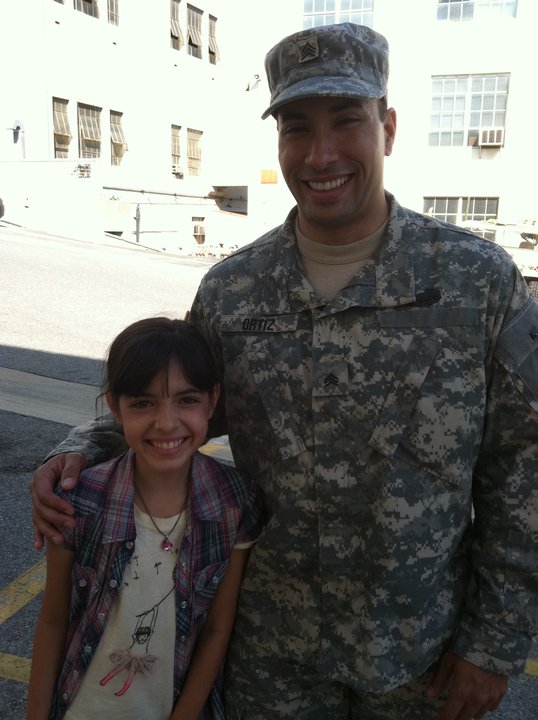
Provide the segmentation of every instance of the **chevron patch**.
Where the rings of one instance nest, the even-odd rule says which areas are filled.
[[[303,63],[319,57],[319,51],[318,40],[315,35],[311,35],[303,39],[297,41],[296,47],[299,63]]]
[[[330,386],[334,386],[338,387],[339,383],[339,379],[338,378],[334,373],[331,373],[325,377],[323,381],[323,386],[326,387]]]

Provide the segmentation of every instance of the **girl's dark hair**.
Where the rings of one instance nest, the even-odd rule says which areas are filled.
[[[104,373],[103,394],[110,393],[113,402],[117,403],[121,395],[137,396],[144,393],[156,376],[167,369],[172,361],[177,361],[186,379],[198,390],[210,392],[219,381],[217,369],[209,346],[202,334],[192,325],[182,320],[174,320],[164,317],[142,319],[130,325],[115,338],[108,351]]]

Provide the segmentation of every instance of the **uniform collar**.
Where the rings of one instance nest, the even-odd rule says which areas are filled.
[[[276,261],[277,272],[274,277],[275,283],[285,282],[289,304],[292,311],[307,308],[323,307],[323,313],[339,312],[350,307],[395,307],[415,302],[415,285],[413,259],[413,252],[416,234],[416,226],[409,222],[408,215],[391,194],[386,193],[390,205],[389,216],[384,241],[375,257],[356,274],[347,286],[330,303],[326,303],[313,289],[304,276],[300,267],[294,229],[297,207],[290,212],[280,230]]]

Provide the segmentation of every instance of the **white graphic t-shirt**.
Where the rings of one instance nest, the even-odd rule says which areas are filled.
[[[186,528],[186,512],[182,513],[178,523],[169,537],[174,546],[169,553],[161,548],[163,538],[154,527],[149,516],[135,505],[134,514],[137,537],[134,554],[125,569],[119,595],[92,661],[77,693],[65,716],[65,720],[88,720],[98,717],[120,720],[138,718],[146,720],[168,720],[172,711],[175,632],[175,598],[173,576],[177,555]],[[174,525],[176,516],[164,519],[154,518],[157,525],[164,533]]]

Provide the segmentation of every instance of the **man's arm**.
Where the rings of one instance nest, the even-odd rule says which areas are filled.
[[[44,537],[59,545],[63,539],[59,527],[73,527],[73,510],[69,503],[59,498],[52,490],[59,481],[64,489],[69,490],[76,486],[80,472],[86,467],[94,465],[121,454],[126,448],[121,426],[115,422],[111,413],[72,430],[66,439],[61,443],[46,457],[44,462],[35,472],[28,488],[32,498],[32,515],[34,526],[34,545],[37,550],[43,548]]]
[[[448,698],[437,720],[466,720],[473,717],[479,718],[499,705],[508,687],[508,677],[523,672],[538,626],[538,578],[536,571],[538,548],[538,346],[533,340],[538,324],[538,305],[528,298],[527,289],[516,283],[516,291],[511,299],[511,308],[506,317],[496,319],[502,327],[493,351],[489,372],[487,403],[482,442],[473,480],[473,541],[471,558],[474,588],[468,599],[448,652],[443,657],[428,695],[437,699],[446,689]]]

